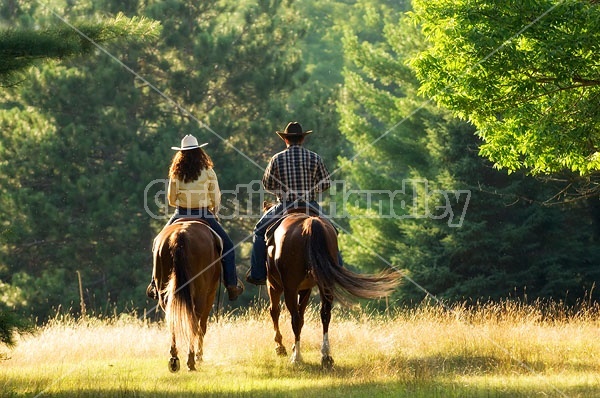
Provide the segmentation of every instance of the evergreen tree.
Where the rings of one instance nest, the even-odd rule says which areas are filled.
[[[0,343],[10,347],[15,346],[15,335],[20,334],[29,333],[33,331],[32,325],[21,317],[17,315],[13,312],[6,309],[0,309]],[[0,361],[4,358],[0,353]]]
[[[67,30],[62,28],[49,28],[42,31],[32,30],[27,28],[7,30],[0,32],[0,84],[12,84],[18,75],[25,76],[25,69],[35,64],[39,64],[40,60],[61,59],[71,56],[89,53],[92,47],[86,42],[72,29]],[[107,42],[115,39],[144,40],[156,34],[159,30],[156,24],[144,19],[128,19],[119,14],[113,19],[99,23],[79,25],[75,27],[97,43]],[[0,284],[3,293],[0,305],[0,342],[9,346],[14,345],[14,334],[32,331],[31,324],[20,317],[9,308],[25,304],[22,297],[22,289],[3,282],[1,277],[9,271],[5,261],[0,261]],[[15,144],[38,144],[36,137],[16,137],[10,133],[14,126],[18,132],[30,133],[32,131],[41,132],[48,128],[47,124],[34,113],[20,111],[14,104],[9,103],[4,106],[12,111],[0,112],[1,137],[2,149],[11,148],[12,140],[16,138],[20,142]],[[3,174],[0,184],[3,194],[0,203],[4,206],[2,219],[5,225],[1,236],[3,241],[10,241],[15,238],[13,229],[9,227],[12,216],[18,214],[19,202],[7,188],[13,185],[11,174]],[[17,14],[16,4],[8,3],[0,11],[0,15]],[[17,272],[12,274],[16,283],[22,275],[28,280],[27,274]],[[24,159],[20,163],[17,158],[17,166],[22,167],[29,163],[29,159]],[[3,158],[10,159],[10,154],[2,150]],[[27,250],[23,247],[12,247],[8,250]],[[12,125],[16,122],[17,126]]]
[[[206,148],[213,159],[222,190],[234,190],[237,185],[261,178],[267,158],[279,146],[279,139],[273,132],[288,120],[287,101],[295,86],[294,77],[303,64],[296,43],[301,39],[303,22],[286,1],[201,2],[169,1],[127,2],[126,13],[159,21],[163,27],[160,38],[151,46],[140,43],[108,44],[105,52],[97,51],[93,59],[83,58],[57,64],[44,64],[31,71],[22,84],[2,92],[4,106],[0,113],[0,158],[8,160],[0,164],[3,230],[0,248],[0,278],[14,293],[13,306],[42,319],[54,313],[59,306],[66,309],[79,304],[77,270],[81,273],[86,307],[99,314],[109,307],[138,308],[146,305],[145,289],[151,273],[151,241],[168,217],[164,202],[164,183],[173,151],[169,148],[190,132],[210,145]],[[87,1],[63,5],[59,0],[53,4],[68,19],[109,17],[120,8],[116,3]],[[248,237],[255,219],[226,219],[225,226],[236,242]],[[42,24],[55,19],[45,8],[26,8],[20,19]]]
[[[50,60],[57,59],[61,60],[73,56],[89,54],[97,48],[92,43],[100,44],[113,41],[117,39],[135,39],[141,41],[156,38],[159,31],[157,24],[144,18],[126,18],[123,14],[119,13],[112,19],[99,23],[81,23],[71,26],[64,25],[48,27],[41,30],[34,30],[30,28],[5,29],[0,31],[0,84],[7,86],[16,83],[24,77],[23,73],[31,66]]]

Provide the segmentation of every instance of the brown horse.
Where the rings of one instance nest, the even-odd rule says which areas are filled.
[[[166,314],[166,319],[172,338],[169,366],[170,371],[177,372],[180,367],[176,344],[176,340],[185,341],[189,346],[187,365],[189,370],[195,370],[195,361],[202,361],[203,349],[203,340],[207,327],[207,320],[213,304],[218,286],[221,272],[220,254],[221,250],[221,242],[217,235],[203,221],[188,219],[181,219],[164,228],[155,238],[153,246],[153,280],[159,292],[159,304]]]
[[[278,224],[274,224],[267,234],[268,255],[267,260],[267,271],[268,291],[270,299],[270,312],[275,332],[276,352],[280,355],[287,355],[279,328],[280,298],[283,293],[286,306],[290,312],[295,341],[292,350],[291,363],[297,363],[302,361],[300,349],[300,336],[304,321],[304,314],[309,301],[311,291],[313,287],[318,286],[321,301],[320,313],[323,329],[323,338],[321,350],[322,358],[321,363],[323,368],[329,369],[333,367],[333,359],[330,354],[328,334],[332,305],[334,298],[346,304],[352,296],[367,299],[379,298],[389,295],[399,284],[401,275],[396,272],[384,272],[377,275],[359,275],[339,265],[337,234],[330,222],[324,219],[302,213],[295,213],[287,216]]]

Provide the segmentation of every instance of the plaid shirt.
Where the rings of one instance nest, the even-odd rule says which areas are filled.
[[[316,192],[323,192],[331,186],[330,175],[320,156],[313,152],[299,145],[292,145],[272,157],[265,171],[262,181],[265,189],[275,194],[279,200],[290,200],[303,199],[309,201],[315,200]]]

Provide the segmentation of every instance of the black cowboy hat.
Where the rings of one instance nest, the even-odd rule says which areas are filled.
[[[283,139],[290,137],[305,136],[313,132],[311,131],[313,130],[303,131],[301,125],[297,122],[290,122],[288,124],[283,132],[277,131],[275,132]]]

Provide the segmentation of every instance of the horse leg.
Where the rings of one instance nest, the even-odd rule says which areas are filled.
[[[333,368],[334,361],[330,354],[330,347],[328,337],[328,330],[331,318],[332,298],[329,296],[321,294],[321,308],[320,312],[323,329],[323,340],[321,349],[322,359],[321,364],[323,368],[329,370]]]
[[[180,363],[176,346],[176,341],[175,334],[176,333],[172,332],[172,340],[171,344],[170,353],[171,357],[169,361],[169,370],[173,373],[179,371],[180,367]]]
[[[293,332],[294,332],[295,340],[292,350],[291,363],[302,363],[302,358],[300,348],[300,336],[303,323],[303,317],[300,313],[298,299],[298,295],[296,292],[288,291],[284,293],[286,305],[291,315],[291,320]]]
[[[188,355],[187,365],[189,371],[196,371],[196,360],[200,355],[200,360],[197,362],[201,361],[202,353],[202,341],[203,335],[202,333],[197,336],[191,336],[190,341]],[[197,352],[196,350],[197,347]]]
[[[300,291],[298,294],[299,309],[300,319],[300,326],[299,324],[300,329],[302,329],[304,324],[304,317],[305,311],[309,302],[311,289],[307,289],[307,290]]]
[[[198,337],[198,343],[197,348],[196,359],[199,363],[203,361],[203,340],[207,330],[207,325],[209,314],[210,314],[211,306],[205,305],[202,313],[200,316],[200,334]]]
[[[195,352],[194,348],[195,342],[193,337],[189,345],[188,358],[187,362],[188,370],[191,371],[196,371],[195,362]]]
[[[208,317],[210,312],[210,306],[203,308],[201,300],[200,302],[196,302],[196,307],[202,308],[202,311],[196,313],[197,318],[199,319],[200,327],[199,333],[190,343],[190,347],[188,355],[188,360],[187,364],[190,371],[195,371],[196,367],[195,366],[196,362],[202,362],[203,358],[203,339],[206,332],[207,328]]]
[[[295,305],[290,305],[286,302],[292,318],[292,326],[295,336],[295,340],[292,351],[291,363],[302,363],[303,361],[300,348],[300,336],[304,323],[304,315],[309,301],[311,289],[299,291]]]
[[[281,309],[280,304],[281,291],[277,290],[271,286],[269,289],[270,305],[270,313],[272,320],[275,333],[274,338],[276,345],[276,351],[277,355],[282,356],[286,356],[287,352],[282,342],[282,336],[280,332],[279,325],[279,318]]]

